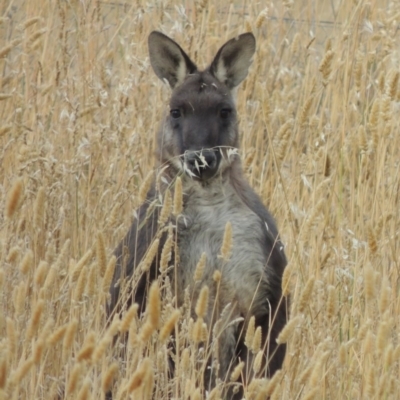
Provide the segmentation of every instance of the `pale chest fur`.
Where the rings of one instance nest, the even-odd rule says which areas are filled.
[[[243,314],[255,309],[259,312],[267,313],[266,300],[268,284],[265,272],[267,262],[264,247],[263,221],[247,206],[243,202],[229,182],[216,181],[205,187],[198,184],[194,184],[187,188],[184,212],[178,225],[178,241],[180,256],[180,264],[177,276],[178,289],[181,294],[187,286],[193,287],[193,279],[196,266],[203,252],[206,254],[206,265],[201,283],[210,286],[210,303],[215,300],[215,283],[212,278],[215,270],[221,271],[222,277],[219,298],[221,308],[230,302],[235,304],[238,313]],[[226,224],[229,220],[232,226],[232,244],[231,255],[228,261],[224,261],[221,257],[221,249]]]

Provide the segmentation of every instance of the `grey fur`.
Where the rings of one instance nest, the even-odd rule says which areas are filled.
[[[210,290],[208,312],[205,319],[210,328],[216,324],[225,309],[224,316],[219,322],[219,373],[207,372],[205,381],[207,386],[212,386],[217,378],[228,380],[232,369],[240,359],[251,362],[253,357],[244,344],[244,335],[248,319],[254,314],[257,325],[262,325],[263,343],[268,342],[265,348],[265,375],[270,376],[283,365],[285,346],[277,346],[276,339],[287,320],[287,300],[282,298],[281,281],[286,259],[274,220],[244,177],[239,157],[233,149],[238,147],[238,134],[236,110],[232,92],[247,75],[255,49],[255,40],[253,34],[247,33],[229,41],[219,50],[209,68],[200,72],[195,65],[177,43],[158,32],[152,32],[149,38],[150,62],[159,78],[168,81],[173,90],[170,102],[171,114],[166,116],[159,132],[157,154],[159,166],[169,166],[164,172],[165,181],[172,182],[178,174],[182,177],[184,197],[184,209],[176,224],[180,262],[171,278],[178,277],[176,284],[179,305],[183,303],[184,291],[187,287],[194,295],[193,305],[201,287],[206,284]],[[148,202],[138,210],[139,217],[117,249],[117,267],[111,287],[111,303],[108,307],[109,314],[119,311],[119,289],[121,281],[125,276],[132,276],[157,231],[157,213],[146,219],[148,203],[157,196],[153,187],[148,196]],[[148,273],[139,277],[131,294],[130,301],[139,302],[143,312],[149,281],[157,277],[159,257],[156,258]],[[186,154],[200,154],[199,163],[204,160],[200,155],[205,148],[216,153],[217,161],[212,166],[188,167]],[[225,226],[228,221],[232,223],[233,243],[231,255],[228,261],[222,260],[220,256]],[[196,265],[204,251],[206,255],[206,266],[201,283],[194,285],[193,278]],[[222,274],[220,287],[217,293],[213,275],[218,268]],[[228,391],[225,397],[235,399],[242,395]],[[161,239],[160,252],[165,238],[165,234]],[[245,370],[251,370],[250,364]]]

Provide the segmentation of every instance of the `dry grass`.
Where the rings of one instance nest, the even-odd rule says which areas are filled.
[[[140,187],[153,167],[154,136],[169,94],[149,68],[147,37],[152,29],[161,29],[176,39],[203,66],[226,38],[251,29],[258,40],[258,52],[249,76],[238,93],[238,108],[242,138],[240,152],[250,181],[277,219],[290,263],[283,283],[292,296],[292,322],[279,338],[289,346],[283,371],[270,381],[254,380],[245,387],[246,400],[270,395],[275,399],[398,399],[400,350],[398,338],[400,309],[399,282],[400,137],[399,132],[399,2],[313,2],[269,1],[267,10],[254,1],[214,6],[209,2],[185,3],[186,8],[151,0],[147,2],[13,1],[2,4],[0,23],[0,269],[0,398],[54,399],[60,390],[69,399],[100,399],[111,386],[120,398],[157,398],[203,399],[200,373],[205,356],[197,342],[210,328],[201,323],[201,306],[197,322],[187,318],[187,310],[176,311],[169,285],[153,287],[153,312],[141,321],[132,308],[123,320],[105,324],[106,289],[115,264],[111,253],[129,226],[140,201]],[[167,381],[168,336],[174,326],[179,329],[176,379]],[[112,336],[119,330],[129,332],[126,363],[117,361],[119,346],[112,347]],[[259,361],[255,356],[255,366],[240,366],[233,372],[239,377],[244,369],[257,370]],[[180,212],[179,196],[174,197],[174,210]],[[219,386],[208,397],[219,399]]]

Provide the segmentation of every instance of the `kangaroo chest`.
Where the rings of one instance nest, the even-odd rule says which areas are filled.
[[[206,264],[200,287],[206,283],[209,287],[212,301],[214,285],[213,276],[215,270],[219,270],[222,276],[219,294],[219,300],[222,307],[228,303],[232,302],[236,304],[241,314],[246,313],[252,309],[261,310],[266,302],[267,281],[265,275],[266,260],[264,245],[263,221],[248,207],[244,204],[232,186],[227,183],[223,185],[218,181],[216,184],[205,187],[198,185],[191,187],[186,198],[183,215],[178,224],[178,243],[180,255],[180,263],[177,277],[178,289],[181,294],[186,287],[193,287],[196,266],[202,254],[206,253]],[[226,224],[229,220],[232,227],[232,241],[231,254],[228,260],[222,260],[221,251]]]

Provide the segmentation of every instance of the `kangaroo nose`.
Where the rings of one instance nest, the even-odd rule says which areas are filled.
[[[214,175],[216,171],[217,167],[217,159],[216,152],[212,150],[202,150],[200,151],[190,151],[185,154],[185,162],[190,171],[194,173],[197,176],[202,179],[207,179]]]

